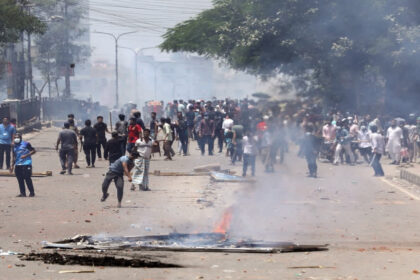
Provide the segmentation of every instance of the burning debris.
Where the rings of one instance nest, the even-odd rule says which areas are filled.
[[[31,253],[19,256],[20,260],[25,261],[41,261],[47,264],[72,265],[95,266],[129,267],[167,268],[178,268],[182,266],[174,264],[160,262],[160,261],[149,256],[138,256],[134,255],[130,256],[123,256],[109,252],[105,254],[84,252],[60,252],[56,251],[51,253]]]
[[[269,242],[241,239],[239,240],[230,238],[228,232],[232,218],[233,210],[230,206],[224,213],[220,221],[216,225],[212,233],[185,234],[179,233],[172,233],[168,235],[137,236],[131,237],[111,237],[83,236],[79,235],[69,239],[53,243],[46,242],[42,243],[44,248],[66,249],[105,250],[146,251],[166,251],[189,252],[222,252],[245,253],[280,253],[291,252],[314,251],[322,251],[327,250],[327,245],[299,245],[289,242]]]
[[[105,250],[148,251],[167,251],[190,252],[221,252],[244,253],[280,253],[293,252],[322,251],[327,250],[327,245],[299,245],[288,242],[269,242],[249,240],[239,240],[229,239],[228,234],[218,233],[211,233],[189,234],[172,233],[168,235],[145,236],[133,237],[105,237],[83,236],[77,236],[73,238],[53,243],[45,242],[43,248],[68,249]]]
[[[232,218],[232,208],[228,208],[224,213],[224,214],[221,220],[216,226],[214,229],[215,234],[216,233],[224,234],[225,236],[230,225]]]

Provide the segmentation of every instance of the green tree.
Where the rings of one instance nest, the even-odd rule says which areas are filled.
[[[23,8],[27,3],[27,1],[6,0],[2,0],[0,3],[0,45],[7,43],[13,43],[19,40],[21,32],[38,33],[42,33],[45,29],[45,24],[41,22],[38,18],[25,12]]]
[[[43,23],[36,17],[27,13],[24,8],[28,3],[27,1],[5,0],[1,0],[0,3],[0,78],[2,78],[4,69],[4,54],[6,45],[8,44],[17,42],[20,38],[22,32],[33,33],[43,33],[46,27],[44,23]]]
[[[81,26],[81,21],[86,14],[86,10],[80,5],[80,1],[74,0],[35,0],[36,9],[43,17],[49,19],[48,28],[44,34],[35,38],[35,44],[38,50],[38,54],[35,60],[35,65],[41,72],[50,89],[51,83],[55,85],[57,95],[59,95],[58,80],[64,77],[65,83],[64,95],[70,98],[70,77],[73,70],[72,66],[78,63],[84,62],[90,55],[90,49],[81,42],[81,38],[89,31]]]
[[[264,76],[274,75],[280,72],[291,74],[304,79],[311,81],[310,90],[301,93],[312,96],[321,96],[328,105],[343,104],[348,107],[368,109],[370,103],[378,104],[381,99],[402,101],[400,97],[419,102],[417,79],[413,77],[419,74],[420,44],[420,29],[419,22],[420,2],[413,0],[355,0],[351,1],[329,0],[216,0],[214,4],[214,8],[203,12],[195,18],[180,24],[170,30],[164,35],[165,40],[161,46],[162,50],[192,52],[224,60],[233,68]]]

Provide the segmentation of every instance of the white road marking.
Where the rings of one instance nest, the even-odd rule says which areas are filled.
[[[420,200],[420,197],[417,196],[410,192],[404,188],[392,183],[389,181],[383,178],[381,180],[385,183],[394,188],[405,194],[411,198],[418,201]]]

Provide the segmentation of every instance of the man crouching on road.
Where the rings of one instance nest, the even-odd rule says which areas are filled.
[[[124,179],[123,178],[124,175],[128,177],[128,181],[132,183],[132,178],[130,172],[134,166],[134,160],[139,158],[139,153],[135,151],[136,152],[131,152],[129,156],[122,156],[116,161],[110,165],[109,170],[106,175],[102,185],[103,196],[100,201],[103,202],[107,199],[109,195],[108,190],[110,184],[113,179],[117,189],[118,208],[121,208],[121,203],[123,196]]]

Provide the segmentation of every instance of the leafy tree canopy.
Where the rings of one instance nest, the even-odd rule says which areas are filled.
[[[283,72],[311,81],[310,91],[303,93],[322,96],[329,103],[345,103],[350,106],[359,107],[365,103],[383,98],[393,99],[396,91],[401,98],[418,99],[416,75],[420,74],[420,16],[420,2],[415,0],[354,0],[350,1],[336,0],[216,0],[212,9],[203,12],[195,18],[182,23],[171,29],[164,36],[165,40],[161,46],[164,51],[181,51],[192,52],[224,60],[233,68],[264,76]]]
[[[20,33],[24,31],[32,33],[41,33],[45,31],[45,24],[40,21],[37,17],[27,14],[24,7],[27,3],[27,1],[5,0],[0,0],[0,44],[16,42],[19,39]]]

